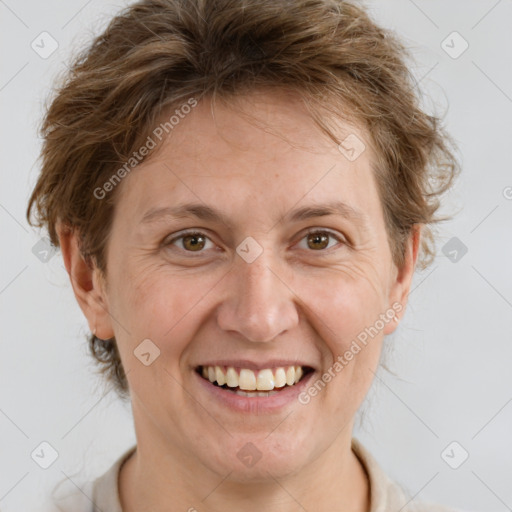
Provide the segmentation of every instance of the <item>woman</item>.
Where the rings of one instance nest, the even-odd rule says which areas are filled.
[[[377,26],[358,5],[338,0],[216,0],[147,0],[126,8],[76,61],[49,108],[43,126],[42,170],[28,206],[28,218],[35,209],[37,224],[47,226],[52,242],[60,247],[74,292],[91,330],[90,348],[121,396],[131,400],[137,441],[104,475],[60,504],[62,510],[155,511],[385,511],[448,510],[438,505],[420,505],[388,477],[352,433],[354,417],[369,389],[380,358],[383,338],[393,332],[403,317],[416,265],[426,268],[434,253],[430,226],[437,221],[439,198],[459,171],[448,137],[436,119],[422,112],[406,62],[406,50],[392,34]]]

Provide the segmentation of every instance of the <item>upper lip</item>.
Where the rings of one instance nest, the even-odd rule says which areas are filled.
[[[249,369],[255,371],[271,368],[294,366],[301,366],[304,368],[308,367],[314,369],[313,365],[304,362],[291,359],[274,359],[262,362],[257,362],[244,359],[239,359],[235,360],[231,359],[232,360],[217,360],[205,362],[195,366],[196,368],[202,366],[220,366]]]

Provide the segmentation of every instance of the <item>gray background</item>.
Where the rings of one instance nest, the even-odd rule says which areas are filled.
[[[512,2],[508,0],[449,1],[397,0],[366,2],[377,21],[398,31],[416,58],[415,75],[430,99],[424,99],[427,111],[446,112],[445,123],[459,144],[464,171],[454,191],[446,198],[445,211],[457,216],[440,228],[437,259],[427,271],[417,273],[405,320],[385,344],[391,349],[390,365],[398,377],[380,371],[364,405],[364,424],[355,432],[389,474],[420,500],[433,500],[465,510],[490,512],[512,510],[512,341],[512,273],[510,269],[512,250],[512,174],[511,170],[512,124]],[[36,128],[53,78],[64,69],[71,52],[83,46],[123,4],[96,0],[44,1],[0,1],[1,74],[0,219],[2,239],[0,285],[1,344],[0,353],[0,508],[3,512],[42,510],[42,499],[64,475],[92,478],[105,471],[120,454],[135,441],[130,409],[105,389],[96,375],[85,345],[86,324],[73,295],[59,252],[45,262],[42,235],[29,228],[24,219],[26,203],[38,171],[37,157],[40,146]],[[59,457],[48,469],[41,469],[30,456],[43,440],[53,445]],[[58,50],[44,59],[30,47],[44,30],[58,43]],[[465,41],[450,34],[456,30],[470,47],[455,59]],[[449,466],[459,462],[466,450],[470,457],[456,470]],[[450,47],[451,57],[441,46],[445,39]],[[445,448],[454,441],[458,443],[446,456]],[[51,50],[50,39],[45,39],[45,51]],[[468,249],[462,258],[462,243]]]

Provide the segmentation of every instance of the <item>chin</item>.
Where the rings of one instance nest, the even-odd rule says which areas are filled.
[[[229,480],[234,482],[245,483],[264,483],[274,478],[278,479],[296,473],[307,463],[304,448],[299,448],[299,443],[289,443],[289,437],[282,443],[277,436],[271,441],[268,433],[260,437],[243,435],[243,436],[230,438],[230,447],[225,447],[224,452],[215,457],[215,467],[212,467],[212,458],[205,462],[215,472],[224,476],[230,473]]]

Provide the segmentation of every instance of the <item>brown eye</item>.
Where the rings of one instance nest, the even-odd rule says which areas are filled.
[[[205,252],[205,250],[213,248],[214,244],[208,236],[200,232],[186,232],[178,236],[168,240],[164,241],[164,247],[173,248],[172,246],[176,246],[179,250],[187,252],[193,252],[200,253]]]
[[[329,235],[321,232],[311,233],[307,236],[308,240],[308,247],[316,250],[323,249],[328,246],[329,240]]]
[[[307,233],[302,239],[299,246],[303,249],[307,249],[319,252],[329,252],[325,249],[330,249],[336,245],[336,242],[341,243],[345,243],[345,239],[333,232],[322,230],[315,230]]]
[[[199,251],[203,249],[205,245],[205,237],[200,234],[191,234],[193,235],[188,235],[181,237],[183,241],[182,243],[184,248],[191,251]]]

